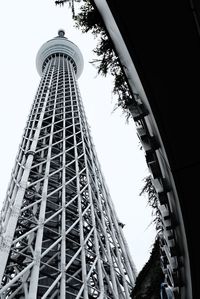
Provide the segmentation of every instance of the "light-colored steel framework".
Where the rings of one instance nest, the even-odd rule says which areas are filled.
[[[136,272],[122,230],[123,225],[119,222],[95,152],[77,83],[77,79],[83,70],[83,60],[81,50],[64,36],[64,31],[60,30],[58,36],[44,44],[40,49],[37,56],[37,68],[42,77],[24,132],[12,173],[11,179],[1,213],[0,256],[0,275],[1,279],[0,298],[26,298],[30,299],[47,298],[87,299],[96,298],[107,299],[130,298],[130,294],[135,282]]]

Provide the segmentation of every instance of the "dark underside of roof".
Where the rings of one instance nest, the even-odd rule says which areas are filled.
[[[181,0],[173,1],[167,0],[163,1],[129,0],[106,0],[109,6],[129,51],[147,96],[165,148],[179,197],[185,227],[188,244],[192,275],[193,298],[200,298],[200,294],[199,271],[200,267],[199,258],[199,251],[197,243],[199,234],[198,230],[200,217],[198,205],[199,198],[200,158],[199,142],[200,118],[199,112],[200,88],[200,39],[198,27],[199,11],[200,4],[196,1],[192,6],[192,1]]]

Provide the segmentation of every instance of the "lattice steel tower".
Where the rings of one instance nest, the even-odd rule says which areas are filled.
[[[112,298],[130,298],[130,293],[135,281],[136,272],[123,235],[121,225],[117,217],[99,165],[88,127],[76,79],[81,75],[83,68],[83,60],[82,55],[78,47],[66,38],[63,30],[59,30],[58,36],[47,42],[41,47],[37,55],[36,63],[38,72],[42,77],[27,123],[12,172],[11,179],[1,213],[0,258],[0,275],[2,282],[0,293],[0,298],[25,298],[29,299],[48,298],[74,299],[82,298],[86,299],[97,298],[101,299]]]

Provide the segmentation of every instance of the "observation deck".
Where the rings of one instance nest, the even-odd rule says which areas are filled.
[[[77,79],[79,78],[82,73],[84,64],[82,53],[76,45],[65,37],[65,31],[61,29],[61,30],[58,31],[58,36],[48,41],[42,45],[37,54],[36,59],[36,67],[38,72],[41,77],[45,66],[45,64],[50,57],[55,54],[63,54],[71,60],[75,65],[75,70]]]

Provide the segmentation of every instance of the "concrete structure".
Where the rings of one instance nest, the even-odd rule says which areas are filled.
[[[0,257],[0,275],[2,283],[0,291],[0,298],[25,298],[29,299],[48,298],[76,299],[107,298],[130,298],[130,294],[135,281],[136,272],[123,235],[122,226],[118,219],[101,171],[92,141],[77,83],[77,78],[81,75],[83,68],[83,60],[81,50],[64,36],[64,31],[60,30],[58,36],[47,42],[41,47],[37,55],[36,63],[38,72],[42,77],[23,136],[1,214]]]
[[[197,144],[199,132],[199,110],[200,86],[199,82],[200,62],[199,56],[200,50],[200,6],[197,0],[165,1],[149,1],[93,0],[101,16],[119,57],[133,94],[136,94],[137,105],[128,107],[135,121],[142,144],[145,151],[147,164],[152,175],[153,182],[158,194],[163,224],[163,230],[161,248],[163,255],[163,270],[166,276],[166,282],[162,286],[162,294],[171,299],[171,289],[174,298],[189,299],[200,298],[199,269],[200,269],[198,240],[199,230],[199,211],[197,207],[199,195],[198,187],[199,183],[199,148]]]

